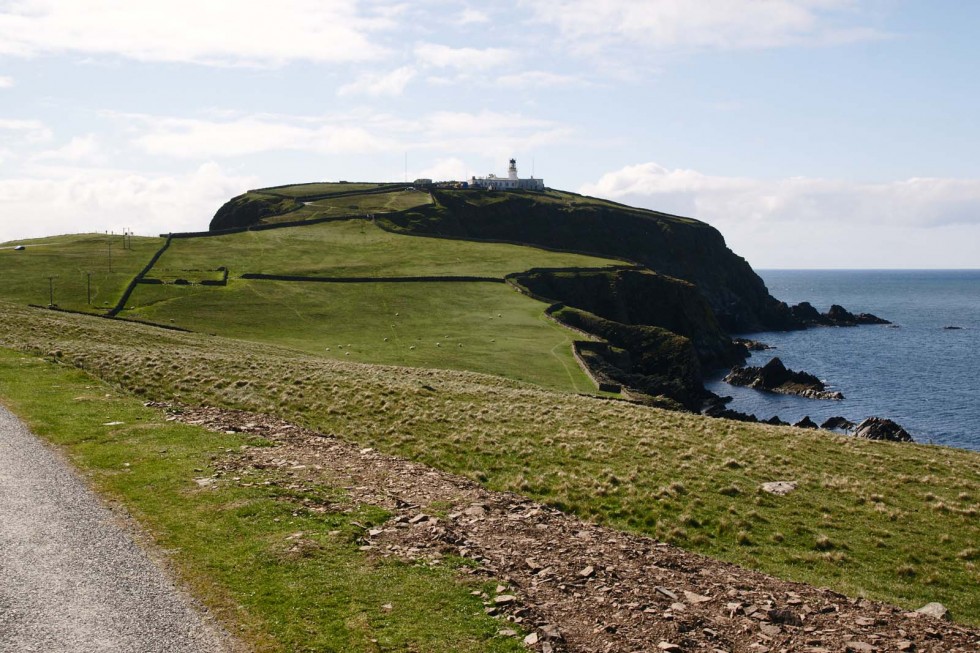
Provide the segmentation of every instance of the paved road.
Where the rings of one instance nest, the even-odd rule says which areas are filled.
[[[226,650],[222,638],[194,611],[169,580],[121,528],[115,518],[58,455],[48,450],[8,411],[0,405],[0,652],[144,653],[159,652],[201,653]]]

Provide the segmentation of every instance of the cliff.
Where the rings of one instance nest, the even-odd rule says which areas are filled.
[[[632,207],[565,192],[450,190],[438,189],[433,191],[434,204],[410,211],[381,217],[392,228],[409,233],[461,238],[500,240],[626,259],[644,265],[651,270],[692,283],[708,303],[721,327],[729,332],[794,328],[798,325],[785,304],[774,299],[746,261],[732,252],[717,229],[696,220]]]
[[[219,208],[209,225],[209,231],[219,231],[225,229],[246,227],[258,224],[265,218],[286,213],[302,207],[301,203],[293,199],[250,191],[231,199]]]

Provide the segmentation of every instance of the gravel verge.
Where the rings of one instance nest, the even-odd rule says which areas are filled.
[[[0,405],[0,652],[196,653],[230,651],[230,638],[193,607],[190,601],[136,543],[115,514],[105,506],[59,454],[46,447],[8,410]]]

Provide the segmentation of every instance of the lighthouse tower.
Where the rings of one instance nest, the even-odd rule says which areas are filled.
[[[534,178],[522,179],[518,177],[516,159],[510,158],[507,177],[499,177],[493,174],[483,177],[472,176],[467,185],[470,188],[496,191],[507,190],[532,190],[541,191],[545,189],[543,180]]]

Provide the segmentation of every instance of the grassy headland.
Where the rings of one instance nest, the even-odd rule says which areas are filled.
[[[228,267],[233,278],[248,273],[334,277],[468,276],[499,277],[537,267],[605,267],[622,263],[616,260],[543,250],[535,247],[404,236],[384,231],[367,220],[340,220],[306,226],[246,232],[198,238],[175,239],[148,276],[155,277],[178,276],[184,271]]]
[[[980,456],[973,452],[930,446],[874,442],[797,429],[745,424],[552,392],[495,377],[459,372],[373,366],[326,360],[288,349],[22,308],[6,305],[0,315],[1,344],[82,368],[140,396],[268,412],[366,446],[418,460],[477,479],[492,488],[518,491],[594,520],[671,541],[687,548],[785,577],[913,608],[933,600],[944,602],[962,622],[980,624],[978,549],[980,534]],[[784,498],[759,491],[761,482],[794,479],[800,488]]]

